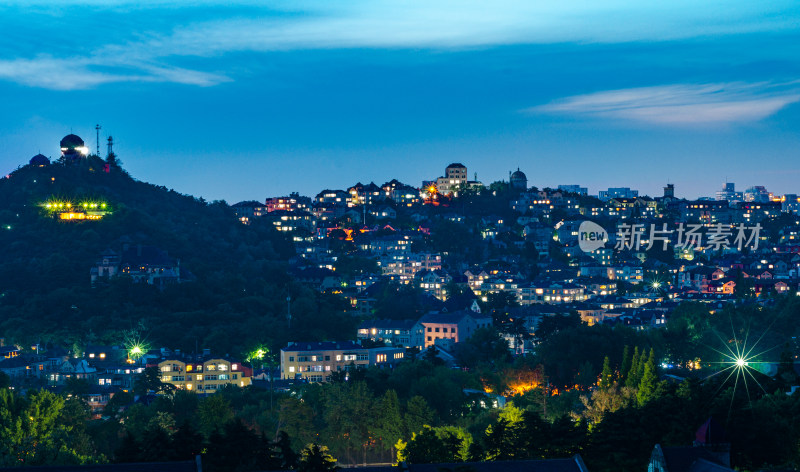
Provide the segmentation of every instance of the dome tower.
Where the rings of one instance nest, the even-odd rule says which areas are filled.
[[[76,161],[88,155],[88,149],[85,145],[84,141],[78,136],[74,134],[69,134],[60,141],[60,148],[64,159],[68,161]]]
[[[516,189],[523,190],[527,190],[527,178],[525,174],[518,169],[511,174],[509,179],[511,188]]]

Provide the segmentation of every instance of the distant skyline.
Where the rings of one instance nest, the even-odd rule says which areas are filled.
[[[0,95],[5,99],[1,117],[0,172],[9,173],[39,152],[57,158],[59,140],[72,130],[95,149],[95,123],[101,124],[101,151],[110,133],[123,166],[136,178],[211,200],[258,200],[295,191],[312,196],[324,188],[345,188],[359,181],[381,184],[393,178],[415,186],[440,176],[449,162],[462,162],[485,183],[508,178],[508,172],[520,168],[535,187],[580,184],[594,194],[609,187],[630,187],[649,195],[660,195],[665,184],[674,183],[678,197],[712,196],[729,180],[740,190],[760,184],[776,194],[800,193],[800,8],[797,2],[676,1],[660,5],[626,1],[492,2],[354,1],[241,2],[233,6],[214,1],[195,2],[191,7],[174,1],[9,1],[0,6]]]

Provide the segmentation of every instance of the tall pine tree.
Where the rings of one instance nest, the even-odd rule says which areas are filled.
[[[600,378],[599,387],[602,389],[608,389],[612,384],[612,371],[610,365],[610,360],[607,355],[604,359],[603,367]]]
[[[626,386],[632,388],[636,388],[639,382],[639,378],[637,377],[639,360],[639,351],[638,346],[635,346],[631,362],[631,366],[628,371],[625,383]]]
[[[631,364],[630,353],[629,345],[625,345],[623,350],[622,361],[620,368],[619,374],[619,378],[620,382],[624,381],[630,369]]]
[[[644,405],[654,398],[658,380],[656,372],[656,367],[654,354],[654,350],[651,348],[648,359],[644,365],[643,374],[637,392],[637,402],[640,407]]]

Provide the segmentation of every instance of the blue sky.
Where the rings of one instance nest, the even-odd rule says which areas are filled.
[[[610,186],[628,186],[656,195],[667,181],[675,184],[679,196],[712,195],[727,178],[741,188],[762,184],[775,193],[800,193],[800,7],[796,2],[673,1],[669,2],[587,1],[452,1],[242,2],[232,6],[217,2],[132,1],[5,1],[0,8],[0,95],[5,103],[0,118],[0,170],[11,171],[38,152],[56,157],[59,139],[72,130],[94,148],[96,122],[115,138],[117,154],[134,177],[209,199],[259,199],[295,191],[312,195],[324,188],[344,188],[358,181],[382,183],[394,177],[414,185],[441,175],[448,162],[462,162],[485,183],[502,179],[519,166],[533,185],[581,184],[594,193]]]

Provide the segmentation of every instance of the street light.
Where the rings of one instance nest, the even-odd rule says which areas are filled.
[[[268,374],[270,386],[270,411],[274,410],[273,409],[273,379],[272,372],[273,356],[270,355],[270,351],[268,347],[258,347],[250,356],[251,359],[258,359],[261,363],[261,368],[264,369],[265,362],[264,361],[266,357],[267,363],[269,367]]]

